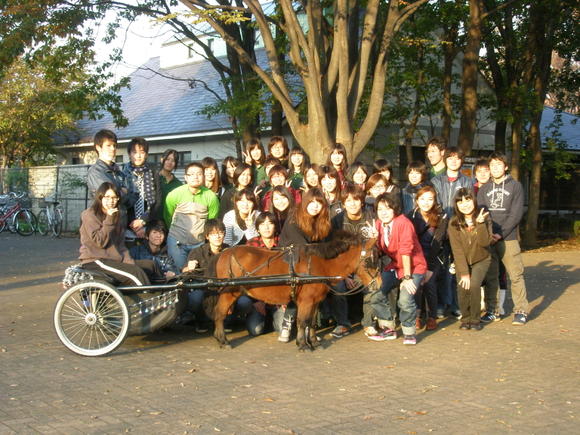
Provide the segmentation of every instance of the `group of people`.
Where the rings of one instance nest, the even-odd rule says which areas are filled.
[[[147,164],[148,144],[143,138],[134,138],[127,146],[130,161],[121,167],[115,163],[117,139],[113,131],[101,130],[93,138],[99,160],[89,169],[87,183],[95,202],[82,213],[80,259],[87,269],[104,271],[126,285],[143,285],[154,279],[167,279],[181,273],[211,275],[215,257],[226,248],[243,244],[269,249],[330,241],[335,230],[341,229],[377,239],[376,247],[381,256],[382,286],[377,292],[362,288],[362,324],[365,336],[376,342],[397,339],[396,321],[400,321],[404,344],[415,345],[418,329],[437,330],[437,320],[451,314],[459,319],[461,330],[481,330],[482,324],[501,320],[500,281],[508,273],[515,307],[513,325],[526,324],[528,307],[517,229],[523,213],[522,185],[507,174],[508,164],[504,155],[496,153],[475,163],[475,180],[462,174],[463,155],[460,149],[446,146],[442,140],[434,137],[425,148],[430,167],[419,161],[410,162],[406,171],[407,181],[399,184],[394,178],[391,163],[379,158],[371,167],[357,161],[349,166],[344,145],[335,144],[325,165],[310,164],[307,153],[296,147],[290,150],[284,137],[272,137],[266,150],[258,139],[248,141],[241,160],[227,156],[220,166],[211,156],[184,166],[184,184],[173,174],[180,161],[178,152],[170,149],[163,154],[160,171]],[[283,343],[289,341],[297,309],[292,302],[285,306],[271,306],[242,295],[231,315],[244,318],[250,335],[262,334],[269,318]],[[336,324],[331,334],[338,339],[350,333],[354,314],[347,292],[361,285],[354,275],[335,285],[320,310]],[[188,312],[198,332],[206,331],[211,325],[203,310],[204,291],[190,291]],[[481,316],[481,291],[484,287],[485,314]]]

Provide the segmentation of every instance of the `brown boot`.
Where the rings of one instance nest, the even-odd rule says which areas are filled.
[[[421,319],[422,318],[417,317],[416,320],[416,330],[419,330],[423,328],[423,323]]]
[[[434,318],[429,317],[427,320],[426,326],[426,330],[436,330],[438,326],[436,319]]]

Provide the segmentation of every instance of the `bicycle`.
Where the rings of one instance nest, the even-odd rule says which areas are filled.
[[[29,209],[22,206],[21,201],[26,195],[26,193],[18,193],[10,192],[9,194],[0,196],[0,204],[2,204],[0,211],[0,233],[8,226],[8,229],[12,232],[16,232],[23,236],[29,236],[35,232],[36,224],[36,217]]]
[[[39,212],[37,216],[37,224],[36,228],[41,235],[47,235],[50,230],[54,237],[59,237],[62,231],[63,221],[63,212],[56,198],[44,197],[45,205]]]

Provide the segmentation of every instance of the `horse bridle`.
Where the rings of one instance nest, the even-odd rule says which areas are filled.
[[[368,267],[367,268],[365,264],[365,269],[367,273],[371,276],[371,280],[366,286],[369,290],[374,291],[372,288],[376,284],[377,278],[381,272],[379,267],[375,267],[375,273],[371,274]],[[361,249],[361,255],[360,253],[359,261],[355,269],[357,271],[362,262],[365,262],[368,260],[372,260],[373,256],[373,247],[370,248],[371,253],[369,257],[363,245],[363,249]]]

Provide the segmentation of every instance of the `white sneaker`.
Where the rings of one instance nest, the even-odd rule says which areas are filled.
[[[278,339],[278,341],[283,342],[289,342],[291,333],[292,325],[292,320],[283,319],[282,326]]]

